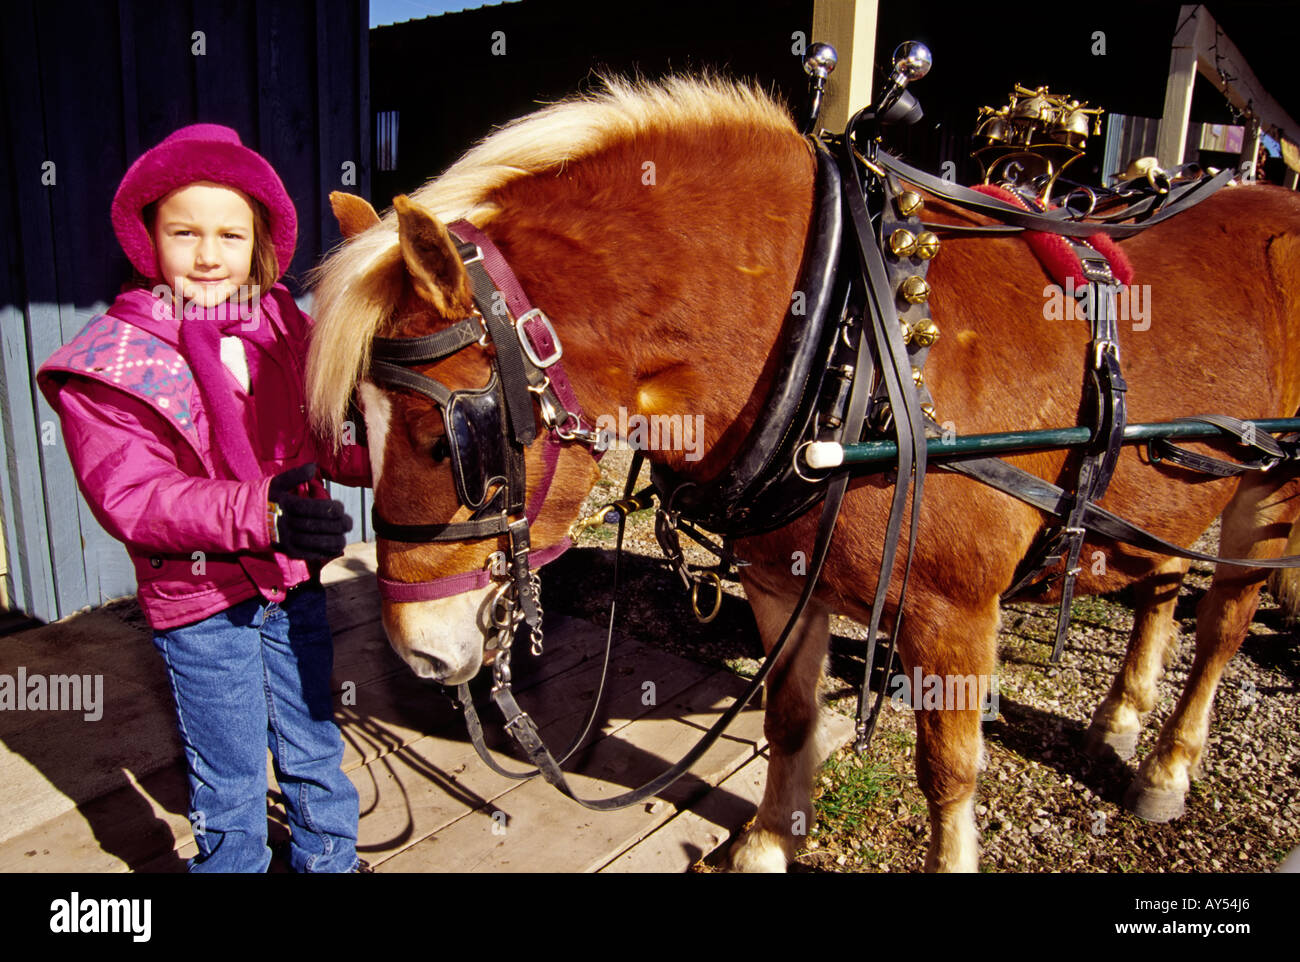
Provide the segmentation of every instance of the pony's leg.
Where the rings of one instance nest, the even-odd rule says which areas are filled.
[[[829,611],[814,598],[802,613],[781,656],[768,678],[764,731],[768,742],[769,762],[763,799],[750,829],[731,851],[731,868],[745,872],[784,872],[813,824],[812,788],[815,769],[821,757],[818,742],[819,705],[817,691],[829,640]],[[766,650],[771,651],[794,608],[796,596],[768,590],[746,571],[743,582]]]
[[[971,705],[971,681],[981,695],[992,685],[999,614],[996,598],[988,610],[946,615],[921,646],[911,636],[923,627],[916,616],[905,626],[899,649],[905,668],[913,679],[916,665],[922,667],[923,691],[912,693],[914,707],[919,702],[921,709],[916,711],[918,781],[930,807],[931,837],[925,865],[927,872],[977,872],[979,848],[973,808],[977,774],[983,753],[979,698]],[[927,707],[926,685],[943,684],[943,707]],[[963,695],[951,704],[948,693],[962,687]]]
[[[1136,585],[1135,619],[1125,659],[1106,696],[1096,710],[1085,736],[1085,751],[1095,757],[1102,757],[1113,751],[1121,759],[1128,760],[1134,755],[1145,717],[1155,706],[1158,681],[1163,669],[1168,646],[1177,633],[1173,615],[1182,582],[1189,564],[1186,559],[1169,558],[1160,564],[1153,574]]]
[[[1162,729],[1156,747],[1142,764],[1125,797],[1125,806],[1148,821],[1166,822],[1182,814],[1191,777],[1197,768],[1206,741],[1214,695],[1225,666],[1242,642],[1258,603],[1258,593],[1267,573],[1263,570],[1218,566],[1208,593],[1198,605],[1195,658],[1181,697]],[[1293,482],[1279,488],[1276,478],[1246,477],[1223,514],[1220,553],[1228,557],[1274,558],[1280,555],[1300,507]]]

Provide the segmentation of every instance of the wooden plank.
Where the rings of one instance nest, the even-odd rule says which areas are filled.
[[[341,241],[341,235],[329,204],[328,195],[334,189],[358,194],[364,149],[357,136],[356,91],[369,80],[357,74],[355,52],[358,38],[353,32],[355,10],[353,0],[315,0],[311,14],[315,25],[314,82],[317,145],[315,190],[310,193],[311,201],[300,213],[311,218],[315,245],[311,253],[312,264],[318,262],[326,252]],[[368,489],[330,484],[331,495],[343,503],[355,523],[349,538],[363,542],[369,535],[370,493]],[[352,164],[350,183],[343,183],[345,162]],[[363,31],[360,36],[364,44],[369,31]]]
[[[1230,37],[1219,29],[1216,22],[1204,6],[1199,6],[1195,15],[1202,25],[1197,37],[1203,39],[1196,48],[1197,68],[1224,96],[1237,110],[1252,112],[1259,123],[1295,142],[1300,141],[1300,126],[1259,81],[1243,54]]]
[[[33,5],[23,4],[7,12],[4,31],[0,31],[0,59],[4,59],[7,117],[5,164],[12,163],[7,180],[16,186],[15,222],[8,222],[10,205],[6,205],[5,269],[13,284],[13,298],[0,305],[0,416],[4,420],[6,484],[5,499],[6,523],[16,570],[15,601],[24,611],[47,621],[60,616],[50,560],[43,493],[39,476],[38,427],[32,389],[27,325],[58,328],[52,263],[53,231],[49,214],[48,189],[41,184],[42,164],[45,160],[44,123],[38,98],[15,95],[39,82],[36,73],[37,32]],[[20,305],[27,304],[26,317]]]
[[[808,42],[826,42],[837,48],[838,61],[836,69],[828,81],[819,122],[822,128],[834,131],[844,130],[850,117],[860,109],[871,103],[878,0],[815,0],[813,7],[812,33]]]
[[[442,688],[419,679],[403,666],[402,670],[356,687],[354,705],[342,705],[336,708],[345,736],[344,771],[412,744],[431,732],[460,743],[466,740],[462,718]],[[568,631],[551,632],[558,650],[540,664],[517,675],[515,689],[522,705],[541,727],[575,715],[586,708],[598,685],[600,641],[589,628],[584,633],[581,622],[574,621]],[[663,662],[653,650],[623,640],[616,653],[619,663],[636,663],[639,667],[636,683],[639,689],[641,676],[674,668],[677,662]],[[488,727],[485,735],[488,745],[498,750],[505,740],[499,728],[497,710],[483,698],[484,679],[472,684],[480,714]],[[615,670],[607,684],[612,699],[620,689],[625,674]],[[574,733],[564,729],[563,738],[569,740]],[[656,684],[667,683],[656,675]]]
[[[128,784],[72,810],[69,806],[43,813],[42,821],[0,844],[0,871],[120,871],[126,865],[154,872],[183,869],[184,853],[173,850],[189,843],[184,768],[177,751],[162,751],[163,767],[137,783],[133,769],[121,770]],[[479,761],[461,731],[459,717],[449,712],[437,735],[425,736],[405,748],[388,744],[368,765],[349,772],[362,794],[363,840],[373,855],[424,837],[518,784],[494,774]],[[664,691],[686,686],[699,674],[699,667],[656,651],[640,661],[644,670],[618,677],[611,687],[611,709],[614,715],[634,713],[641,697],[640,674],[653,674]],[[582,716],[581,705],[563,691],[580,691],[589,680],[589,670],[560,678],[554,697],[538,707],[538,719],[554,718],[545,730],[554,742],[568,738]],[[375,729],[370,718],[351,719],[341,714],[345,738],[373,737]],[[47,772],[6,772],[6,785],[43,783]],[[168,722],[155,721],[155,729],[171,728],[169,701],[163,711]],[[21,653],[24,659],[33,654],[30,647]],[[49,628],[28,635],[49,634]]]
[[[183,765],[174,764],[141,779],[129,771],[124,772],[125,786],[48,820],[0,844],[0,872],[42,872],[99,873],[122,872],[152,864],[151,871],[184,870],[184,863],[175,851],[192,838],[188,818],[188,788]]]
[[[43,36],[55,37],[58,50],[78,50],[77,56],[41,57],[41,102],[47,117],[47,149],[60,174],[56,188],[50,191],[50,210],[55,226],[82,223],[90,217],[95,229],[59,230],[53,250],[59,320],[56,336],[46,346],[33,336],[33,368],[55,348],[75,336],[93,316],[104,309],[125,278],[118,261],[104,254],[118,247],[106,218],[121,172],[117,147],[122,109],[119,84],[103,82],[121,72],[116,50],[103,39],[118,34],[117,10],[101,3],[71,16],[50,4],[38,10],[38,29]],[[57,577],[84,582],[84,598],[65,600],[66,588],[59,588],[63,613],[133,592],[135,573],[124,548],[102,529],[79,494],[62,437],[58,446],[41,445]],[[96,110],[86,110],[87,90],[95,90]],[[40,397],[41,420],[55,417]],[[64,119],[76,116],[75,125]]]
[[[495,812],[478,811],[441,831],[435,840],[417,844],[384,864],[391,871],[594,871],[608,861],[608,851],[622,849],[640,839],[673,814],[672,805],[647,803],[605,813],[589,812],[537,778],[494,800]],[[673,716],[707,711],[741,686],[740,680],[728,673],[715,673],[621,731],[619,739],[602,739],[578,763],[582,771],[568,777],[573,790],[584,797],[609,797],[654,776],[669,762],[681,756],[698,739],[698,731],[675,720]],[[742,739],[755,739],[761,728],[761,711],[744,711],[732,726],[741,734],[720,738],[688,774],[660,795],[666,802],[683,803],[702,793],[753,756],[752,746]],[[570,840],[557,848],[555,838]]]
[[[425,840],[436,841],[435,835],[455,822],[485,808],[522,783],[494,774],[477,756],[461,729],[435,734],[350,772],[362,795],[361,846],[375,865]],[[608,684],[605,712],[608,718],[601,731],[625,729],[630,720],[649,709],[642,704],[640,674],[654,675],[662,692],[682,691],[699,680],[702,667],[659,651],[649,650],[637,653],[643,671],[615,676]],[[549,682],[544,693],[549,696],[530,710],[546,741],[558,747],[567,745],[585,719],[585,705],[571,694],[590,686],[590,669]],[[486,740],[502,766],[518,772],[527,767],[502,751],[503,734],[485,711],[487,722]]]
[[[10,609],[9,593],[7,585],[9,573],[4,519],[2,510],[0,513],[0,612],[6,612]],[[0,443],[3,443],[3,428],[0,424]],[[0,499],[3,499],[3,492],[0,492]]]
[[[1,822],[14,829],[0,847],[0,871],[120,871],[127,866],[150,871],[180,871],[193,851],[186,815],[184,775],[165,676],[140,628],[105,610],[17,636],[5,658],[44,672],[67,670],[68,651],[75,650],[81,670],[104,672],[105,714],[100,727],[42,712],[41,725],[22,725],[16,712],[0,721],[19,729],[2,733],[12,758],[2,777],[11,788]],[[360,688],[362,705],[338,713],[353,756],[350,773],[363,798],[363,854],[374,862],[423,844],[444,854],[459,846],[433,840],[439,831],[473,832],[494,811],[538,811],[517,783],[495,775],[477,759],[450,704],[429,699],[430,690],[405,671]],[[621,639],[601,733],[620,732],[587,752],[584,767],[613,782],[595,787],[579,776],[584,791],[617,791],[616,786],[642,780],[644,762],[662,766],[655,755],[678,754],[700,734],[692,722],[714,710],[742,682],[727,673],[716,673],[701,687],[699,665]],[[584,716],[584,699],[593,696],[604,632],[583,622],[562,619],[549,633],[551,651],[532,668],[531,697],[522,698],[552,744],[565,744]],[[747,712],[741,728],[703,761],[701,771],[724,773],[753,755],[761,730],[760,712]],[[653,814],[634,809],[628,818],[610,823],[601,815],[599,836],[617,839],[623,849],[673,813],[666,803]],[[616,849],[584,848],[585,868],[599,868]],[[660,706],[643,705],[644,681],[654,680]],[[36,819],[14,821],[14,809],[44,805]],[[489,741],[498,748],[504,735],[489,721]],[[547,835],[570,831],[547,822]],[[83,799],[80,811],[71,809],[73,798]]]
[[[258,70],[249,55],[260,26],[258,8],[249,0],[238,0],[220,7],[201,1],[191,4],[191,30],[171,40],[189,52],[193,49],[192,32],[203,31],[205,41],[205,56],[190,56],[189,72],[193,75],[194,106],[193,119],[198,122],[223,124],[236,130],[245,144],[256,147],[252,142],[257,133],[255,126],[258,98]]]
[[[1203,22],[1197,7],[1183,4],[1178,13],[1178,27],[1172,42],[1166,90],[1157,140],[1156,154],[1162,166],[1169,170],[1183,163],[1190,118],[1191,102],[1196,72],[1198,50],[1204,42]]]
[[[2,831],[7,835],[27,830],[54,815],[120,787],[126,770],[141,776],[170,764],[180,753],[172,707],[155,690],[118,681],[104,686],[104,717],[98,722],[88,722],[77,712],[41,712],[40,724],[5,737],[0,760],[0,776],[7,787],[4,804],[6,818]]]
[[[723,843],[755,814],[765,788],[769,754],[765,751],[726,779],[719,787],[725,791],[710,793],[694,805],[674,817],[665,825],[603,866],[599,871],[621,873],[684,872]],[[821,713],[822,732],[818,744],[827,754],[818,760],[818,764],[853,737],[854,725],[851,719],[824,708]]]
[[[768,760],[763,756],[754,758],[718,785],[721,791],[709,793],[691,808],[676,815],[664,825],[599,869],[609,873],[684,873],[728,839],[733,832],[753,817],[762,798],[766,780]]]

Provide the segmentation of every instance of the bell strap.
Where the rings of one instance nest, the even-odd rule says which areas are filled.
[[[853,147],[852,131],[862,111],[849,124],[841,147],[841,172],[846,181],[845,200],[864,283],[864,316],[855,377],[844,429],[845,438],[855,441],[860,437],[865,411],[867,378],[863,374],[872,367],[873,356],[890,400],[898,453],[896,478],[867,635],[866,665],[858,702],[855,748],[860,754],[868,748],[886,687],[882,684],[873,708],[868,708],[876,639],[892,577],[909,490],[914,484],[908,541],[897,609],[888,644],[890,664],[901,628],[903,607],[919,525],[927,447],[925,426],[911,372],[911,362],[902,336],[892,289],[866,204],[866,191]],[[892,203],[892,184],[883,184],[885,203]]]

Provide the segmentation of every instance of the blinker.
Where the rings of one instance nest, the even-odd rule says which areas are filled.
[[[476,511],[486,506],[490,492],[495,486],[506,485],[509,466],[505,463],[507,446],[503,442],[506,432],[503,416],[505,402],[495,371],[487,385],[478,389],[463,389],[452,392],[444,411],[444,416],[455,484],[463,507]]]

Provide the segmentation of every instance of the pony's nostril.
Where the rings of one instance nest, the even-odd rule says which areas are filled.
[[[441,682],[450,672],[450,667],[445,660],[420,651],[412,651],[409,662],[413,670],[419,677]]]

